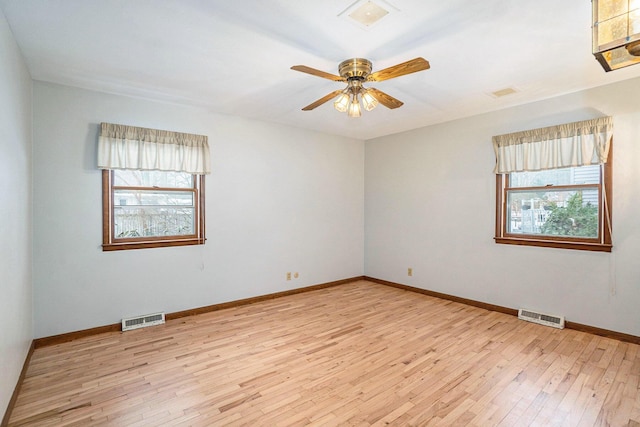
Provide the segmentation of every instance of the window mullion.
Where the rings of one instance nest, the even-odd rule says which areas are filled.
[[[555,185],[538,186],[520,187],[506,187],[505,190],[509,191],[513,191],[532,192],[530,191],[547,192],[557,190],[585,189],[592,188],[600,188],[600,184],[592,183],[594,184],[577,184]]]
[[[112,186],[113,190],[124,190],[141,191],[172,192],[176,192],[195,191],[195,187],[151,187],[129,186]]]

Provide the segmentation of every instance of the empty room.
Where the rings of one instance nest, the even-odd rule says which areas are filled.
[[[424,0],[232,1],[204,0],[0,0],[0,413],[3,426],[640,426],[640,2],[633,0],[446,1]]]

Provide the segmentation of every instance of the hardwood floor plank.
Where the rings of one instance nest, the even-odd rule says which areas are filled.
[[[298,425],[337,426],[445,426],[458,425],[481,426],[555,426],[639,425],[640,421],[640,346],[573,330],[558,330],[521,321],[517,317],[363,280],[167,321],[164,325],[127,332],[112,332],[34,349],[8,425],[13,426],[84,426],[88,425],[127,426],[294,426]]]

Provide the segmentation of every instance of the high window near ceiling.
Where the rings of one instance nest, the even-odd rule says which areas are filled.
[[[206,136],[135,127],[131,126],[101,123],[98,150],[98,167],[103,169],[102,189],[103,195],[103,251],[205,244],[205,218],[204,175],[210,173],[210,153]]]
[[[595,119],[492,137],[496,158],[496,224],[495,239],[496,243],[611,252],[612,246],[611,232],[612,172],[611,166],[613,121],[611,117]]]

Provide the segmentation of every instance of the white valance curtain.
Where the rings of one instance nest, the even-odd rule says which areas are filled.
[[[613,132],[613,117],[604,117],[595,119],[502,135],[494,136],[493,143],[496,159],[495,173],[500,174],[523,171],[534,171],[606,163]]]
[[[210,174],[210,153],[207,136],[143,128],[116,124],[102,123],[98,143],[98,167],[102,169],[117,169],[154,170],[184,172],[201,175]]]

